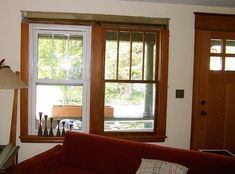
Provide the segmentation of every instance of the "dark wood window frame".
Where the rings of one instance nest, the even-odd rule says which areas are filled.
[[[95,21],[81,21],[67,20],[64,22],[60,19],[34,19],[28,18],[27,20],[23,20],[21,24],[21,78],[26,82],[28,82],[29,52],[29,25],[31,22],[57,24],[84,24],[85,23],[92,26],[91,51],[91,65],[90,69],[91,75],[90,82],[91,80],[90,99],[90,124],[89,133],[115,137],[139,141],[152,141],[161,142],[165,141],[166,135],[166,119],[167,97],[168,73],[168,62],[169,32],[167,27],[159,28],[159,42],[160,46],[159,53],[159,65],[158,69],[159,73],[159,82],[157,97],[157,109],[156,123],[155,128],[153,132],[104,132],[104,100],[102,100],[104,97],[104,30],[103,25],[99,22]],[[57,143],[63,141],[63,137],[39,137],[35,135],[28,135],[28,89],[21,89],[21,101],[20,134],[20,138],[22,142],[29,142],[46,143],[53,142]],[[131,25],[125,23],[125,26]],[[151,27],[155,27],[151,23]]]

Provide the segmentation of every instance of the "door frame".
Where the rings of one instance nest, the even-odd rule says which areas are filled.
[[[202,101],[207,99],[207,93],[201,93],[199,89],[208,88],[204,84],[208,77],[208,69],[200,67],[202,61],[209,61],[209,59],[202,59],[202,57],[209,56],[210,42],[202,42],[202,40],[210,40],[210,32],[214,31],[215,32],[235,32],[235,15],[223,14],[198,13],[197,13],[195,13],[195,36],[194,59],[194,74],[193,89],[192,108],[192,112],[191,135],[191,142],[190,149],[198,150],[203,142],[199,141],[198,137],[206,138],[205,130],[206,126],[207,118],[200,116],[200,112],[207,109],[206,106],[201,104]],[[210,62],[203,62],[208,64]],[[202,125],[199,128],[198,125]]]

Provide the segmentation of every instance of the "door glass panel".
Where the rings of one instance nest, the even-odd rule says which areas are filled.
[[[222,40],[220,39],[211,39],[211,44],[210,53],[221,53],[222,51]]]
[[[226,40],[226,54],[235,54],[235,40]]]
[[[222,58],[221,57],[211,56],[210,59],[210,70],[222,70]]]
[[[235,71],[235,57],[226,57],[225,60],[225,70],[228,71]]]

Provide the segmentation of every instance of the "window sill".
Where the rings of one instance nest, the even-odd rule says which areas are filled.
[[[26,143],[62,143],[64,139],[64,137],[42,137],[44,136],[40,137],[35,135],[26,135],[24,136],[20,136],[20,138],[21,142]]]
[[[101,135],[106,136],[107,136],[115,138],[130,140],[134,141],[145,142],[164,142],[167,137],[166,136],[152,135],[134,136],[136,135],[122,135],[114,134],[110,132],[111,133],[104,133]],[[20,138],[21,142],[26,143],[63,143],[64,137],[41,137],[34,135],[26,135],[24,136],[20,136]]]

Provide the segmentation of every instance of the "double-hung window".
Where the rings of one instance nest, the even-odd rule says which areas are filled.
[[[103,26],[93,26],[93,35],[92,44],[97,45],[101,45],[93,51],[92,63],[91,66],[92,74],[96,74],[95,77],[91,76],[91,93],[90,132],[114,137],[132,139],[142,141],[164,141],[165,137],[166,111],[167,82],[168,46],[168,31],[160,28],[126,25],[124,26],[116,24],[103,24]]]
[[[105,115],[104,131],[143,131],[150,132],[154,130],[155,124],[155,117],[156,93],[158,86],[158,74],[157,65],[159,58],[159,31],[154,30],[130,29],[106,28],[105,31],[105,93],[105,107],[109,107],[113,110],[109,115]]]
[[[41,24],[30,24],[29,30],[30,36],[29,77],[29,118],[29,134],[43,136],[53,136],[62,134],[63,131],[70,130],[87,130],[87,121],[89,104],[89,80],[88,82],[89,72],[90,46],[90,27],[84,26],[47,25]]]
[[[168,47],[169,33],[167,27],[168,19],[160,19],[129,17],[83,14],[63,14],[59,15],[52,13],[25,12],[21,27],[21,78],[28,83],[29,89],[21,89],[21,142],[62,142],[65,131],[81,131],[89,133],[141,141],[164,141],[166,137],[166,117],[168,62]],[[44,19],[45,15],[49,17]],[[132,23],[133,20],[138,22]]]

